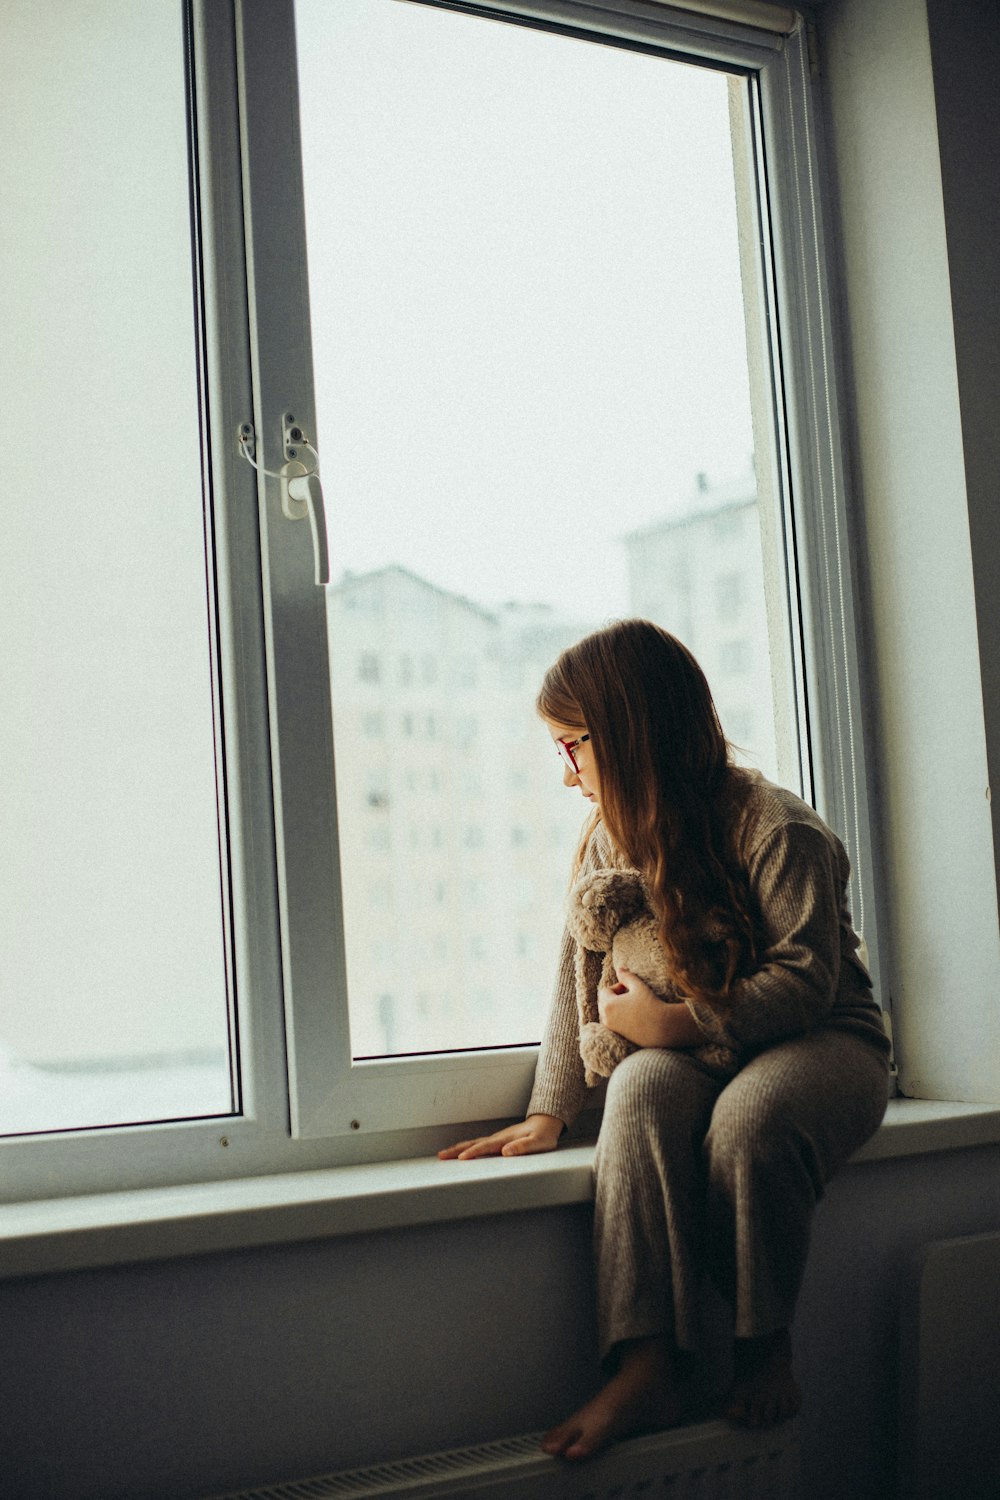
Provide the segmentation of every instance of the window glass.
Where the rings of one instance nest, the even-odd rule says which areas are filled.
[[[532,708],[539,680],[560,649],[610,618],[643,614],[680,635],[704,664],[726,729],[749,761],[775,774],[775,721],[765,591],[783,592],[783,578],[765,577],[754,468],[728,80],[725,73],[523,27],[383,0],[297,0],[297,29],[318,435],[326,492],[332,580],[327,593],[353,1053],[362,1056],[536,1042],[546,1014],[569,868],[586,808],[562,783],[559,761]],[[448,880],[448,957],[425,926],[425,892]],[[427,823],[427,772],[440,773],[439,843],[409,836]],[[355,727],[376,703],[397,732],[377,746]],[[357,660],[376,656],[415,666],[359,681]],[[389,810],[364,798],[376,754]],[[387,818],[395,834],[380,844],[370,835]],[[389,927],[398,936],[392,956],[377,940]],[[504,1002],[487,1003],[485,979]],[[375,880],[387,904],[369,899]]]
[[[0,404],[6,416],[0,440],[5,495],[0,597],[2,739],[0,902],[0,1132],[38,1131],[225,1113],[234,1109],[215,772],[215,740],[196,374],[182,8],[126,0],[66,0],[46,23],[30,0],[8,0],[4,7],[0,78],[6,137],[0,169]]]

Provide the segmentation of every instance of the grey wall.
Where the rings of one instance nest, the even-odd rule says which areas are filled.
[[[1000,545],[997,538],[996,518],[1000,487],[1000,315],[1000,176],[997,171],[1000,139],[1000,23],[995,0],[929,0],[928,15],[947,244],[966,481],[974,563],[977,615],[990,773],[1000,778]],[[995,847],[1000,838],[995,824]]]
[[[0,1284],[1,1495],[23,1500],[172,1500],[544,1428],[588,1392],[594,1364],[588,1209],[580,1207],[280,1248]],[[883,1500],[894,1492],[898,1311],[913,1251],[929,1239],[1000,1227],[1000,1150],[982,1149],[854,1166],[833,1184],[820,1209],[797,1330],[799,1370],[804,1389],[805,1492],[814,1500]]]

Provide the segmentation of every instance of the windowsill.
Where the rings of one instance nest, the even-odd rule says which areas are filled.
[[[219,1182],[12,1204],[0,1207],[0,1277],[10,1278],[331,1237],[587,1202],[591,1198],[593,1144],[571,1144],[552,1154],[512,1159],[442,1163],[433,1158],[335,1168]],[[999,1106],[895,1099],[878,1133],[853,1159],[857,1163],[1000,1143]]]

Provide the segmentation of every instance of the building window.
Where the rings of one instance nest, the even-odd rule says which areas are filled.
[[[477,664],[474,657],[464,656],[456,660],[453,673],[455,684],[461,688],[473,688],[477,686],[478,678]]]
[[[744,519],[742,512],[735,509],[724,509],[712,518],[711,526],[713,538],[716,542],[734,542],[740,539],[743,533]]]
[[[359,665],[359,679],[364,682],[372,684],[379,683],[381,674],[379,658],[377,654],[370,652],[363,652],[360,658]]]
[[[752,711],[748,709],[733,709],[727,711],[724,720],[723,727],[725,732],[732,743],[743,750],[754,742],[754,717]]]
[[[714,587],[716,611],[719,621],[730,622],[738,618],[744,603],[745,585],[745,576],[738,572],[729,572],[716,578]]]
[[[721,647],[719,660],[721,672],[725,675],[744,675],[750,670],[751,662],[751,650],[749,641],[741,639],[724,642]]]
[[[396,1039],[396,1005],[392,994],[383,993],[378,996],[378,1019],[384,1035],[386,1051],[395,1051]]]

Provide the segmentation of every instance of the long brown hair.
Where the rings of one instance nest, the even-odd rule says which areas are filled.
[[[746,774],[735,766],[704,674],[690,651],[676,638],[648,620],[621,620],[592,634],[563,652],[544,678],[535,706],[549,721],[588,730],[600,781],[600,813],[590,826],[603,819],[614,847],[642,873],[659,926],[661,939],[682,991],[709,1002],[727,999],[735,981],[756,967],[757,947],[750,894],[736,848],[738,794]]]

